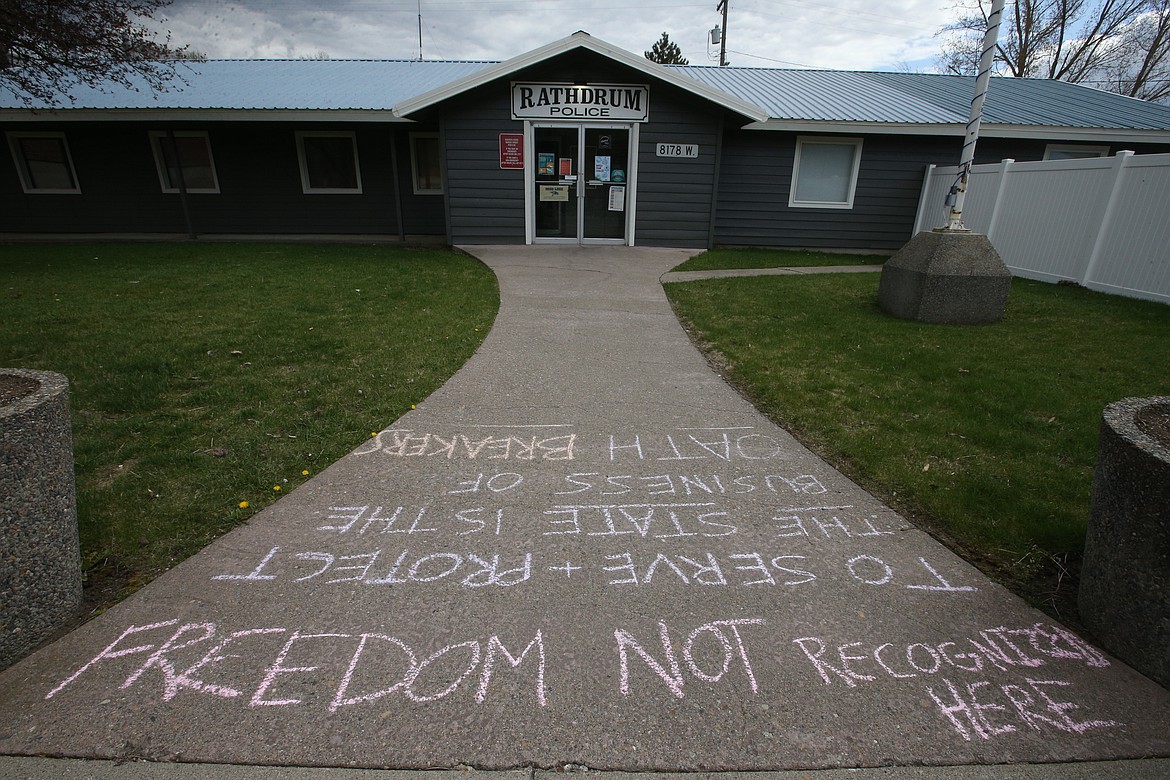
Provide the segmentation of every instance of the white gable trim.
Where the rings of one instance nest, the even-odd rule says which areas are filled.
[[[591,36],[587,32],[579,31],[567,37],[521,55],[397,104],[392,111],[398,116],[403,117],[431,106],[498,79],[508,78],[511,74],[575,49],[586,49],[613,60],[647,76],[670,84],[757,122],[765,122],[769,117],[763,108],[685,76],[680,75],[643,57],[639,57]]]

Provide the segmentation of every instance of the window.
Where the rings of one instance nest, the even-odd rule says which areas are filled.
[[[51,132],[12,132],[7,134],[10,148],[25,192],[40,194],[80,194],[80,188],[64,134]]]
[[[189,193],[219,193],[219,187],[207,132],[198,131],[174,131],[173,135],[164,131],[151,131],[150,136],[163,193],[179,192],[181,183]]]
[[[816,138],[798,137],[797,143],[789,205],[793,207],[833,208],[852,209],[858,173],[862,146],[862,139],[836,138]]]
[[[303,189],[306,194],[360,194],[362,190],[355,136],[353,132],[305,132],[296,133]]]
[[[442,186],[439,137],[437,133],[411,133],[410,138],[411,162],[414,194],[442,194],[443,190]]]
[[[1109,146],[1074,145],[1048,144],[1045,150],[1044,160],[1062,160],[1106,157],[1109,152]]]

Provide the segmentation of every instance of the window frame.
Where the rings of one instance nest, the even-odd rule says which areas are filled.
[[[864,139],[859,137],[807,136],[797,136],[791,182],[789,190],[789,207],[794,208],[853,209],[861,161]],[[846,201],[810,201],[797,199],[802,150],[805,145],[819,145],[852,146],[854,151]]]
[[[1048,143],[1045,148],[1043,161],[1058,160],[1091,159],[1109,157],[1110,146],[1105,145],[1059,143]],[[1086,152],[1073,157],[1052,157],[1052,152]]]
[[[221,190],[208,131],[174,130],[174,138],[203,138],[211,173],[211,177],[214,184],[212,188],[184,186],[185,192],[193,194],[219,194]],[[170,131],[148,131],[154,156],[161,190],[164,193],[180,193],[179,186],[167,186],[168,171],[162,145],[168,137]],[[182,169],[182,161],[177,159],[178,166]]]
[[[409,133],[409,144],[413,194],[418,195],[444,195],[442,168],[442,149],[440,144],[437,150],[439,158],[439,188],[426,188],[420,186],[418,163],[416,151],[416,142],[421,139],[433,139],[438,141],[441,135],[436,131]]]
[[[302,192],[307,195],[330,194],[358,195],[363,193],[363,189],[357,140],[355,131],[318,130],[320,131],[296,131],[295,135],[302,186]],[[350,141],[356,186],[352,188],[342,188],[312,187],[309,173],[304,144],[304,138],[346,138]]]
[[[81,194],[82,190],[73,160],[66,133],[59,131],[7,131],[6,136],[10,150],[24,193],[36,195]],[[50,188],[36,187],[25,156],[19,142],[22,138],[52,138],[60,140],[69,173],[74,185],[72,188]]]

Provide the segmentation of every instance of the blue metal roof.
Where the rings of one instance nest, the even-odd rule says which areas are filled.
[[[953,111],[911,94],[901,93],[883,84],[866,79],[865,74],[852,72],[699,66],[682,66],[674,69],[692,78],[736,95],[765,109],[771,118],[785,120],[891,122],[910,123],[947,123],[966,120],[966,114],[960,120]]]
[[[83,87],[74,91],[75,101],[58,106],[33,105],[37,108],[116,110],[247,110],[391,112],[394,106],[499,64],[494,62],[377,60],[215,60],[179,64],[180,78],[169,91],[157,94],[145,88],[135,91],[113,85],[107,92]],[[918,125],[965,124],[974,79],[945,75],[699,66],[674,66],[674,72],[758,107],[773,121]],[[991,82],[984,115],[985,125],[1152,130],[1170,130],[1170,107],[1136,100],[1064,82],[1032,79],[998,78]],[[0,109],[29,109],[19,98],[0,87]]]
[[[304,110],[349,110],[390,111],[397,103],[426,91],[466,76],[492,64],[488,62],[393,60],[209,60],[200,62],[181,62],[177,68],[178,77],[166,92],[154,93],[149,89],[130,90],[114,85],[102,91],[81,86],[73,90],[74,102],[65,102],[60,108],[103,109]],[[13,95],[0,87],[0,107],[13,108],[26,107]],[[52,108],[38,103],[35,108]]]
[[[761,105],[773,119],[838,122],[882,122],[926,124],[967,122],[975,78],[949,75],[693,66],[676,67],[677,71]],[[994,78],[990,84],[983,117],[985,123],[1012,125],[1097,128],[1170,129],[1170,106],[1155,104],[1060,81],[1036,79]]]

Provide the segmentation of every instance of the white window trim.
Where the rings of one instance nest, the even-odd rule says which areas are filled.
[[[81,194],[80,181],[73,163],[71,152],[65,133],[49,131],[25,131],[11,132],[6,133],[10,150],[24,193],[29,194]],[[38,188],[34,187],[27,167],[27,163],[18,143],[19,138],[57,138],[61,140],[65,152],[65,156],[75,187],[66,189]]]
[[[439,132],[413,132],[409,134],[409,145],[411,169],[413,193],[416,195],[441,195],[445,193],[442,187],[442,164],[440,161],[440,187],[437,189],[432,189],[420,188],[419,185],[417,161],[415,151],[415,140],[421,138],[439,138]],[[443,150],[440,148],[440,156]]]
[[[211,170],[211,174],[214,185],[212,188],[198,188],[189,186],[185,188],[187,193],[204,194],[219,194],[220,190],[217,171],[208,133],[204,131],[174,131],[174,137],[180,138],[203,137]],[[150,138],[162,193],[179,193],[179,187],[168,187],[166,179],[166,166],[161,144],[168,138],[168,131],[149,131]],[[181,161],[175,161],[181,166]]]
[[[363,188],[355,131],[295,131],[303,194],[362,194]],[[344,137],[350,140],[352,149],[356,183],[356,188],[311,188],[304,150],[304,141],[305,137]]]
[[[1043,160],[1046,161],[1050,160],[1053,152],[1068,151],[1084,153],[1082,158],[1103,157],[1109,156],[1110,147],[1106,145],[1062,144],[1048,144],[1045,149]],[[1062,160],[1075,159],[1077,158],[1060,158]]]
[[[797,136],[792,176],[789,192],[789,207],[798,208],[848,209],[853,208],[855,194],[862,154],[863,138],[853,137]],[[855,150],[849,184],[847,200],[842,202],[797,201],[796,195],[800,169],[801,149],[806,144],[854,145]]]

